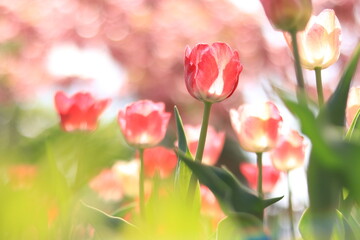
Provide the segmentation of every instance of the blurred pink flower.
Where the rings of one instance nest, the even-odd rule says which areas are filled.
[[[177,157],[173,150],[160,146],[152,148],[148,148],[144,150],[144,162],[145,172],[146,176],[151,177],[153,177],[157,171],[159,173],[160,177],[165,178],[170,176],[173,172],[177,164]]]
[[[17,164],[9,167],[7,171],[7,174],[9,182],[14,188],[19,189],[29,188],[33,186],[36,177],[38,173],[38,170],[36,165],[28,164]]]
[[[347,102],[346,113],[346,123],[349,128],[357,113],[360,108],[360,87],[351,87],[348,98]]]
[[[304,29],[311,15],[312,11],[312,4],[311,0],[261,0],[264,9],[267,17],[273,26],[275,28],[284,31],[298,31]]]
[[[120,110],[118,117],[118,122],[120,126],[122,132],[125,138],[129,145],[134,146],[140,148],[146,148],[155,146],[157,144],[164,138],[168,124],[171,114],[165,111],[165,104],[161,102],[157,103],[153,102],[149,100],[141,100],[128,105],[124,110]]]
[[[279,133],[279,129],[282,122],[282,118],[276,106],[271,102],[267,102],[260,104],[245,104],[240,106],[238,110],[232,109],[230,111],[230,116],[232,125],[238,137],[239,142],[241,147],[245,150],[251,152],[265,152],[270,150],[275,147],[278,137]]]
[[[221,219],[225,217],[225,215],[222,210],[215,196],[208,187],[204,185],[200,185],[201,203],[201,211],[204,215],[212,218],[214,228],[216,228],[218,223]]]
[[[61,119],[61,124],[62,128],[66,131],[83,130],[91,131],[96,129],[97,125],[97,121],[99,116],[104,110],[108,104],[110,100],[106,99],[97,101],[92,97],[90,93],[77,93],[71,97],[67,97],[62,91],[56,93],[55,98],[55,106]]]
[[[216,164],[223,149],[224,144],[225,140],[225,132],[218,132],[209,124],[208,128],[204,151],[202,161],[202,163],[210,165],[214,165]],[[194,126],[190,125],[184,125],[184,128],[186,136],[189,149],[192,155],[195,156],[198,144],[198,140],[200,135],[201,125]]]
[[[271,150],[270,155],[273,165],[278,170],[286,172],[301,166],[303,165],[305,157],[305,150],[307,145],[305,144],[304,139],[297,131],[291,130],[289,133],[280,135],[278,142],[275,148]]]
[[[122,188],[121,183],[117,177],[115,175],[112,169],[104,169],[94,178],[90,181],[89,185],[94,191],[98,193],[100,197],[106,201],[117,201],[121,200],[123,196],[123,192]]]
[[[123,191],[124,194],[131,197],[135,197],[138,196],[139,192],[139,180],[140,162],[137,158],[133,160],[129,161],[118,161],[112,166],[112,170],[115,177],[120,183],[122,187]]]
[[[187,46],[185,53],[185,81],[188,91],[193,97],[206,102],[220,102],[232,95],[237,86],[239,77],[243,67],[240,62],[238,52],[231,49],[227,44],[218,42],[211,45],[205,44],[198,44],[192,49]]]
[[[263,166],[262,173],[263,174],[262,178],[262,182],[263,192],[266,193],[270,193],[273,189],[278,181],[280,176],[280,171],[274,168],[274,167],[270,165],[268,166]],[[240,171],[247,181],[250,187],[255,190],[257,189],[258,168],[257,165],[249,163],[241,163],[239,167]]]

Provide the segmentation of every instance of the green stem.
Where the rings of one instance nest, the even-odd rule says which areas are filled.
[[[315,70],[316,78],[317,93],[318,97],[318,101],[319,107],[323,107],[322,106],[324,103],[323,88],[322,83],[321,68],[319,67],[317,67],[313,70]]]
[[[288,170],[286,173],[288,189],[288,211],[290,228],[291,234],[291,238],[294,240],[295,240],[295,233],[293,217],[292,197],[292,194],[290,184],[290,175]]]
[[[144,149],[140,148],[139,149],[140,164],[139,183],[139,192],[140,210],[140,214],[144,219],[145,217],[145,200],[144,195],[145,197],[144,184],[144,175],[145,177],[144,171],[145,173],[144,166]]]
[[[262,166],[262,152],[258,152],[260,153],[256,153],[257,159],[258,174],[257,185],[257,190],[259,198],[263,199],[263,195],[262,182],[262,178],[263,174],[262,171],[263,167]]]
[[[208,126],[210,114],[212,103],[208,102],[204,102],[204,109],[202,122],[200,134],[196,153],[195,157],[195,161],[201,163],[202,161],[206,138]],[[192,201],[196,187],[196,183],[197,179],[195,175],[193,174],[192,173],[191,177],[188,190],[188,193],[187,197],[189,201]]]
[[[297,84],[297,95],[298,101],[307,105],[307,103],[305,91],[305,86],[304,79],[301,66],[299,51],[297,39],[296,35],[297,33],[297,31],[291,31],[289,32],[291,36],[292,42],[294,61],[294,65],[296,74]]]

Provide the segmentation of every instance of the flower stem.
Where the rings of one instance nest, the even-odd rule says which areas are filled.
[[[315,70],[316,78],[317,93],[318,97],[318,101],[319,107],[323,107],[322,106],[324,103],[323,88],[322,83],[321,68],[319,67],[317,67],[313,70]]]
[[[297,33],[297,31],[291,31],[288,33],[290,33],[292,41],[294,61],[294,65],[296,74],[297,84],[297,95],[298,101],[306,105],[307,105],[307,103],[305,91],[305,86],[304,79],[301,66],[299,51],[297,39],[296,35]]]
[[[207,132],[209,120],[212,103],[208,102],[204,102],[204,109],[202,122],[199,139],[196,153],[195,157],[195,161],[200,162],[201,164],[203,155],[205,144]],[[196,183],[197,179],[195,175],[193,174],[192,173],[190,180],[187,197],[189,201],[192,201],[196,187]]]
[[[257,190],[259,198],[263,199],[263,195],[262,182],[262,152],[258,152],[260,153],[256,153],[257,157],[258,176],[257,183]]]
[[[292,197],[292,194],[290,184],[290,175],[288,170],[286,173],[288,189],[288,211],[290,227],[291,235],[291,239],[295,240],[295,233],[293,217]]]
[[[139,149],[140,165],[139,182],[139,198],[140,204],[139,202],[140,208],[140,214],[144,219],[145,217],[145,211],[144,188],[144,149],[140,148]]]

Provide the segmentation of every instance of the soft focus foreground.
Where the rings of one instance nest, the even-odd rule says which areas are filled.
[[[360,180],[359,87],[360,71],[356,71],[360,50],[357,46],[360,38],[360,3],[355,0],[261,0],[250,1],[174,0],[96,1],[62,0],[49,1],[27,0],[12,1],[0,0],[0,129],[0,239],[127,239],[187,239],[235,240],[243,239],[360,239],[360,193],[358,184]]]

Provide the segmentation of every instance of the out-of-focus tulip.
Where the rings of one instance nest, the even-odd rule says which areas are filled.
[[[112,169],[105,169],[98,175],[93,179],[91,181],[89,185],[94,191],[98,193],[100,197],[106,201],[118,201],[122,199],[123,195],[122,187],[120,182],[118,178],[115,175]]]
[[[201,213],[212,218],[214,227],[216,227],[218,223],[221,219],[225,217],[225,215],[222,210],[215,196],[211,191],[209,188],[204,185],[200,185],[201,203]]]
[[[129,145],[140,148],[146,148],[154,146],[160,142],[164,138],[168,124],[171,114],[165,111],[165,104],[161,102],[155,103],[149,100],[141,100],[128,105],[125,109],[120,111],[118,115],[118,122],[120,126],[122,132],[125,138]]]
[[[202,163],[210,165],[215,165],[223,149],[225,138],[225,132],[221,131],[222,132],[217,132],[212,126],[208,126],[207,135],[203,156]],[[198,140],[200,135],[201,125],[194,126],[190,125],[185,125],[184,130],[187,138],[187,142],[189,147],[190,152],[195,156],[198,145]]]
[[[262,177],[263,181],[262,182],[263,192],[265,193],[269,193],[272,191],[280,177],[280,171],[269,165],[270,166],[263,166],[262,171]],[[240,166],[240,171],[247,181],[250,187],[255,190],[257,189],[258,173],[258,169],[257,165],[249,163],[241,163]]]
[[[29,164],[16,164],[18,165],[13,165],[8,168],[7,173],[9,182],[14,188],[18,189],[22,189],[31,188],[33,185],[35,181],[38,171],[37,166]]]
[[[136,159],[129,161],[119,161],[114,164],[112,168],[112,170],[116,178],[117,179],[118,179],[121,184],[123,191],[124,194],[128,196],[134,197],[138,196],[139,192],[139,179],[140,161]]]
[[[174,170],[176,166],[177,162],[177,157],[173,150],[171,150],[161,146],[157,146],[159,147],[149,148],[144,150],[144,159],[145,175],[149,177],[153,177],[157,171],[159,173],[160,177],[165,178],[170,176]]]
[[[271,102],[267,102],[260,104],[245,104],[239,107],[238,110],[232,109],[230,111],[230,116],[232,125],[238,137],[240,145],[244,150],[251,152],[255,152],[259,153],[268,151],[275,147],[278,137],[279,133],[279,129],[282,122],[282,118],[276,106]]]
[[[303,30],[306,26],[307,22],[308,22],[312,12],[312,4],[311,0],[260,0],[262,4],[268,19],[270,21],[274,28],[284,31],[296,31]]]
[[[206,44],[198,44],[192,49],[187,46],[185,53],[185,80],[187,89],[192,96],[202,101],[214,103],[222,101],[232,95],[237,86],[239,77],[243,67],[242,66],[239,59],[239,55],[237,51],[233,51],[227,44],[218,42],[210,45]]]
[[[335,63],[338,59],[340,54],[341,28],[339,21],[332,9],[325,9],[317,16],[312,16],[308,24],[303,32],[299,32],[297,36],[299,47],[300,57],[303,67],[312,70],[316,68],[324,69]],[[289,45],[291,45],[291,39],[289,35],[285,33],[285,37]]]
[[[360,108],[360,87],[352,87],[350,90],[347,102],[346,113],[346,121],[348,126],[350,126],[355,117],[357,112]]]
[[[281,171],[286,172],[301,166],[303,164],[305,156],[305,151],[306,145],[304,141],[304,137],[302,137],[296,130],[292,130],[287,134],[281,135],[276,146],[270,153],[270,157],[272,161],[274,167]]]
[[[63,92],[60,91],[55,94],[55,105],[59,115],[60,115],[62,128],[66,131],[82,130],[86,130],[91,131],[96,129],[97,125],[97,121],[99,116],[104,110],[108,104],[110,100],[106,99],[97,101],[92,97],[90,93],[77,93],[70,98],[66,96]]]

